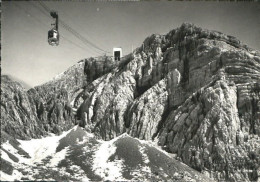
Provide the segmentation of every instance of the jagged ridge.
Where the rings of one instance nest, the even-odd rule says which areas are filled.
[[[103,139],[109,140],[122,133],[127,132],[135,137],[148,140],[153,139],[156,135],[160,140],[160,144],[164,146],[167,151],[176,153],[178,158],[190,166],[216,179],[227,180],[258,180],[258,171],[259,155],[257,151],[259,147],[259,91],[260,60],[258,52],[249,48],[241,43],[236,38],[214,31],[208,31],[189,24],[183,24],[179,29],[175,29],[166,35],[153,35],[144,41],[144,46],[135,50],[134,57],[123,69],[109,73],[93,82],[95,89],[88,92],[81,109],[81,118],[84,124]],[[237,172],[238,167],[242,170]]]
[[[35,111],[40,113],[44,110],[48,113],[54,113],[51,118],[61,118],[53,119],[62,130],[66,129],[62,120],[68,128],[75,120],[61,119],[67,109],[77,109],[77,116],[80,121],[80,125],[90,130],[105,140],[111,139],[125,132],[135,137],[148,140],[158,137],[160,145],[164,146],[167,151],[176,153],[178,158],[190,166],[209,175],[215,179],[232,180],[257,180],[259,175],[257,171],[259,160],[259,119],[260,107],[259,96],[260,54],[242,43],[234,37],[215,31],[204,30],[191,24],[184,24],[179,28],[175,29],[165,35],[153,35],[144,40],[144,45],[136,49],[134,53],[125,57],[122,62],[116,63],[109,57],[90,58],[81,62],[79,74],[71,79],[75,72],[67,72],[55,81],[36,88],[37,92],[29,91],[28,93],[34,98],[34,102],[47,103],[46,108],[60,108],[57,115],[52,111],[56,109],[41,109],[37,106]],[[61,102],[61,106],[53,106],[53,103]],[[78,78],[81,82],[75,82]],[[237,174],[237,168],[241,169]],[[64,86],[68,82],[68,86]]]

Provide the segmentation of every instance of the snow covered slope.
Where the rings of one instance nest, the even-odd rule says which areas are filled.
[[[133,138],[126,134],[120,136],[109,141],[104,141],[98,140],[91,134],[76,125],[75,127],[59,136],[54,135],[39,139],[34,139],[26,141],[18,139],[19,145],[8,142],[3,143],[1,150],[2,161],[5,161],[12,169],[12,173],[7,174],[5,171],[1,170],[1,180],[53,180],[62,181],[66,180],[75,181],[100,181],[109,180],[113,181],[144,180],[166,180],[173,179],[181,181],[211,181],[207,177],[174,159],[167,153],[163,151],[152,143]],[[25,153],[29,154],[26,157]]]

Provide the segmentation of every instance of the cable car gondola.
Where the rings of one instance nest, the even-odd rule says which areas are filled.
[[[59,44],[59,39],[58,24],[58,16],[57,12],[52,11],[51,13],[50,11],[50,15],[55,19],[55,23],[51,25],[55,25],[54,26],[51,30],[48,31],[48,43],[53,46],[55,45],[58,46]]]

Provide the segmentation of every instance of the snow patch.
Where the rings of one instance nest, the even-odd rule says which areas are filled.
[[[56,167],[59,163],[61,160],[65,159],[67,152],[67,151],[69,147],[66,147],[60,151],[57,153],[56,153],[53,155],[51,160],[50,161],[50,166],[52,167]]]
[[[13,175],[9,175],[1,171],[0,172],[0,180],[3,181],[14,181],[21,178],[23,176],[22,173],[18,172],[20,171],[14,170],[12,174]]]
[[[76,143],[79,145],[81,145],[87,142],[88,140],[89,142],[89,138],[94,138],[95,137],[94,134],[87,132],[86,131],[86,136],[83,137],[82,141],[79,141],[78,137],[76,140]]]
[[[2,148],[3,148],[13,154],[17,153],[17,151],[9,142],[8,140],[7,142],[2,144]]]
[[[13,163],[15,162],[11,159],[10,159],[8,155],[5,151],[1,150],[1,159],[3,159],[11,163]]]
[[[90,181],[89,178],[83,178],[79,181],[84,182],[89,182]]]
[[[19,154],[18,155],[18,150],[13,147],[9,142],[8,140],[7,142],[6,142],[2,144],[2,148],[3,148],[12,154],[20,160],[18,161],[22,163],[23,162],[25,163],[30,159],[26,158],[25,158]],[[9,156],[8,157],[9,159]]]
[[[92,168],[95,173],[105,180],[124,180],[122,176],[122,169],[124,161],[122,160],[117,160],[111,161],[107,160],[116,152],[116,147],[114,144],[114,142],[125,135],[120,135],[122,136],[117,137],[112,140],[103,142],[100,146],[98,150],[95,152],[93,160],[93,164]]]
[[[59,140],[64,137],[70,132],[73,130],[75,131],[77,127],[78,126],[76,126],[69,130],[58,136],[50,136],[45,138],[37,139],[32,139],[28,141],[22,140],[18,140],[21,145],[20,146],[23,150],[27,152],[31,157],[31,159],[29,160],[23,161],[28,164],[32,164],[37,162],[41,162],[41,160],[47,157],[47,156],[55,154],[57,146],[59,145]]]

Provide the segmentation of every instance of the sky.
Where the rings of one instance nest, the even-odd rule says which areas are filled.
[[[254,2],[193,2],[187,1],[183,2],[177,1],[130,1],[126,2],[120,1],[96,1],[41,1],[50,9],[57,11],[60,19],[88,40],[104,50],[112,52],[113,47],[122,47],[123,51],[123,55],[130,53],[132,49],[140,46],[146,37],[154,33],[165,34],[175,28],[180,27],[183,22],[189,22],[206,29],[220,31],[226,34],[235,36],[250,47],[255,49],[260,50],[260,3]],[[47,33],[51,28],[53,21],[51,17],[43,13],[45,11],[38,1],[2,1],[2,25],[1,29],[2,47],[1,53],[2,57],[1,65],[2,69],[2,74],[8,74],[26,83],[31,86],[36,86],[48,81],[56,75],[64,71],[82,59],[104,55],[104,53],[81,41],[59,24],[60,42],[59,46],[50,46],[47,41]],[[107,55],[112,55],[112,53],[107,53]]]

